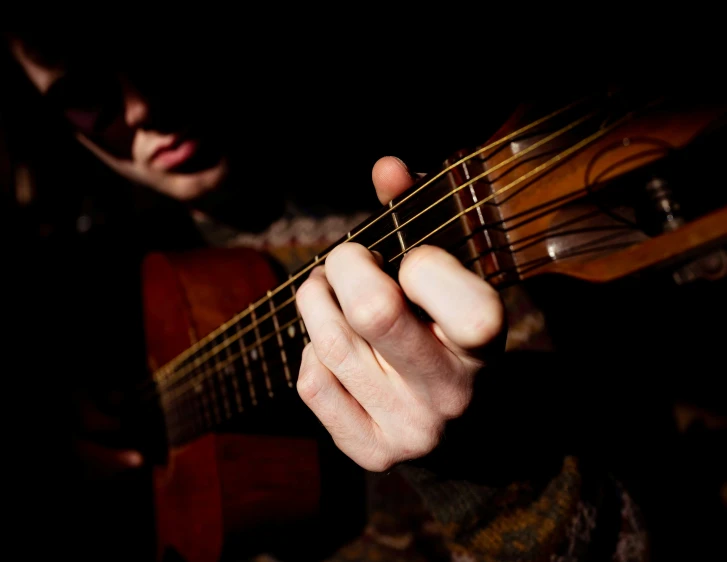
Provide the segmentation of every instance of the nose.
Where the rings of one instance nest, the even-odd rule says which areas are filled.
[[[150,116],[150,108],[148,100],[135,88],[127,82],[123,85],[124,107],[124,119],[128,127],[133,129],[138,128],[142,128],[148,123]]]

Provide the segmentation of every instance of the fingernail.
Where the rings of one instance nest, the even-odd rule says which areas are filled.
[[[423,247],[423,245],[419,245],[407,250],[404,254],[400,263],[400,264],[403,263],[410,254],[418,249],[418,248]]]
[[[380,268],[384,266],[384,259],[383,255],[379,252],[375,250],[371,250],[371,251],[377,262]]]
[[[413,173],[412,172],[406,164],[399,158],[395,156],[391,156],[396,160],[397,160],[402,167],[406,172],[409,177],[413,180],[415,180],[419,179],[418,175]]]

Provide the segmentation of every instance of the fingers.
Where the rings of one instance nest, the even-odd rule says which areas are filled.
[[[453,360],[428,327],[413,314],[396,282],[382,271],[373,254],[360,244],[346,243],[334,249],[326,260],[326,278],[335,292],[348,325],[367,342],[386,362],[397,373],[415,385],[426,384],[425,378],[431,373],[438,373],[452,366]]]
[[[420,306],[427,312],[450,341],[463,350],[472,350],[483,347],[495,338],[502,330],[504,319],[503,307],[498,294],[493,288],[474,273],[468,270],[455,258],[442,249],[434,246],[422,246],[408,252],[401,265],[399,277],[402,288],[411,301]]]
[[[367,408],[369,415],[374,410],[388,407],[382,399],[377,399],[374,395],[381,388],[386,386],[386,377],[379,367],[367,343],[349,325],[327,280],[323,267],[317,267],[310,273],[309,277],[296,293],[297,303],[318,360],[337,377],[345,389]]]
[[[399,195],[415,182],[407,167],[402,161],[395,157],[388,156],[380,159],[376,162],[372,170],[372,178],[379,200],[383,204],[388,204],[390,200]]]
[[[79,436],[74,438],[74,447],[88,476],[93,479],[109,478],[128,469],[136,468],[143,465],[144,459],[140,452],[132,449],[119,449],[102,444],[104,440],[118,432],[121,427],[120,419],[102,412],[96,403],[87,392],[79,391],[73,394],[80,426],[79,431]]]
[[[312,342],[304,350],[297,388],[302,400],[314,413],[331,435],[337,446],[357,464],[367,470],[381,472],[404,460],[425,455],[435,447],[441,436],[441,420],[432,418],[410,404],[406,406],[395,400],[386,408],[379,411],[374,419],[363,406],[370,403],[365,399],[361,402],[346,391],[337,378],[318,358]],[[395,389],[388,389],[387,393],[396,397]]]
[[[75,443],[76,450],[82,462],[88,476],[95,479],[109,478],[117,474],[126,470],[142,466],[143,460],[141,453],[135,450],[122,450],[104,446],[87,439],[77,439]]]
[[[311,344],[307,345],[303,352],[297,387],[298,392],[302,400],[313,412],[333,438],[338,447],[362,467],[373,470],[378,463],[376,451],[380,449],[380,443],[376,436],[377,429],[374,422],[359,403],[351,396],[327,367],[320,362]]]

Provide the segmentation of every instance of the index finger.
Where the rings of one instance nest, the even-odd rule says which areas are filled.
[[[392,156],[388,156],[380,159],[376,162],[372,170],[372,178],[379,200],[383,204],[387,204],[393,199],[402,193],[414,183],[414,178],[404,163],[398,158]]]
[[[402,290],[394,280],[382,271],[374,256],[364,247],[355,243],[345,243],[338,247],[328,256],[326,264],[326,275],[337,296],[344,315],[351,326],[397,373],[413,382],[425,382],[426,375],[451,371],[457,359],[435,336],[427,325],[417,318],[406,302]]]

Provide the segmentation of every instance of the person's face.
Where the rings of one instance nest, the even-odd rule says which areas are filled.
[[[199,78],[179,71],[179,65],[172,72],[166,63],[173,53],[155,52],[145,53],[144,64],[109,65],[107,69],[97,64],[69,63],[51,67],[42,65],[17,40],[11,44],[13,54],[31,81],[49,103],[60,112],[72,128],[77,139],[106,164],[124,177],[155,189],[179,200],[190,201],[216,188],[228,174],[228,159],[222,147],[219,131],[213,128],[221,120],[212,114],[218,109],[212,100],[200,94],[206,90],[199,83]]]

